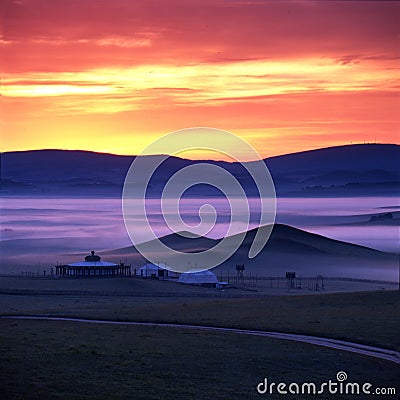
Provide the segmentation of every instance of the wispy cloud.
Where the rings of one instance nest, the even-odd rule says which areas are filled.
[[[380,135],[384,141],[394,141],[399,122],[396,106],[398,99],[398,17],[400,2],[337,2],[303,1],[270,2],[254,0],[210,0],[188,2],[184,0],[152,1],[88,1],[4,0],[3,31],[0,39],[2,64],[1,91],[5,120],[2,125],[9,134],[3,145],[5,149],[46,147],[83,148],[102,132],[101,150],[120,151],[132,131],[136,132],[134,143],[143,143],[173,129],[194,125],[212,125],[238,132],[262,145],[260,135],[265,134],[265,140],[275,140],[274,149],[301,146],[317,147],[345,138],[337,129],[359,137]],[[56,141],[52,132],[56,130],[60,133]],[[271,129],[283,138],[281,143]]]
[[[77,106],[72,109],[69,104],[68,109],[75,112],[96,112],[96,107],[85,107],[85,101],[98,102],[98,113],[106,109],[113,112],[126,111],[126,97],[130,96],[135,99],[133,108],[147,105],[149,99],[153,101],[152,107],[158,107],[158,99],[169,97],[172,105],[206,102],[241,101],[257,101],[269,96],[283,95],[296,93],[345,92],[351,91],[386,90],[394,90],[395,71],[383,71],[370,63],[338,63],[334,60],[313,58],[287,61],[252,61],[182,66],[166,65],[157,65],[137,66],[129,69],[121,68],[98,69],[71,73],[63,73],[4,74],[2,94],[8,97],[60,97],[68,95],[82,95]],[[103,104],[109,102],[112,97],[114,107],[110,108]],[[61,101],[59,105],[61,109],[66,102]],[[121,110],[117,107],[121,102]]]

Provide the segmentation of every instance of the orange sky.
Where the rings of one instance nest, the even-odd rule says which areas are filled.
[[[399,73],[400,3],[377,1],[334,2],[305,0],[268,2],[256,0],[155,1],[87,0],[50,1],[44,0],[4,0],[3,5],[3,29],[1,53],[1,151],[48,148],[83,149],[121,154],[137,154],[154,139],[171,131],[193,126],[209,126],[231,131],[248,140],[263,157],[334,145],[364,142],[399,143]]]

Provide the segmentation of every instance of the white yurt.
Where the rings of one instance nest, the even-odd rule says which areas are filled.
[[[218,285],[218,280],[216,275],[212,272],[208,270],[204,271],[196,272],[190,272],[182,273],[179,277],[178,281],[182,283],[194,285],[207,286],[216,287],[217,283]]]

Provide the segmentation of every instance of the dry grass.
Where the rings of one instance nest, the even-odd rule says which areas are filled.
[[[399,372],[392,364],[370,358],[304,344],[238,335],[128,326],[111,326],[45,321],[20,321],[2,320],[0,334],[0,389],[3,399],[63,399],[67,400],[100,399],[133,399],[137,400],[160,399],[172,400],[203,399],[252,399],[260,398],[255,389],[258,382],[267,377],[272,381],[296,382],[313,381],[320,383],[334,378],[339,370],[346,371],[351,381],[370,382],[375,386],[395,386]],[[267,398],[282,398],[282,394],[277,396]],[[284,396],[289,399],[298,397]]]
[[[95,296],[24,296],[0,295],[0,313],[9,315],[28,314],[32,315],[36,314],[105,319],[183,323],[279,331],[337,338],[388,348],[400,350],[400,339],[398,333],[400,329],[400,292],[369,292],[304,296],[272,296],[268,297],[228,299],[220,298],[170,298]]]

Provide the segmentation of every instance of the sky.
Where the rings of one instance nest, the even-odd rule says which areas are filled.
[[[399,143],[399,117],[400,1],[270,1],[248,0],[152,0],[67,0],[2,0],[1,71],[1,151],[53,148],[90,150],[120,154],[138,154],[154,140],[172,131],[195,126],[208,126],[230,131],[248,141],[263,157],[343,144],[371,142],[384,143]]]

